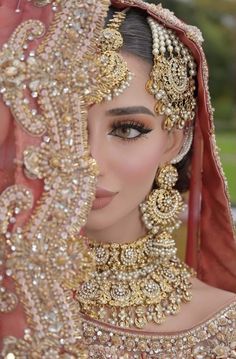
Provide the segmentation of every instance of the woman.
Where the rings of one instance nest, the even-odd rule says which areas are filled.
[[[31,259],[27,268],[10,252],[7,265],[8,273],[18,283],[20,300],[24,305],[24,311],[20,304],[8,314],[3,314],[2,337],[13,336],[21,338],[26,327],[23,341],[6,338],[2,356],[9,359],[24,354],[41,357],[59,357],[70,353],[71,357],[126,358],[235,358],[235,295],[229,291],[235,291],[235,244],[225,188],[212,138],[211,110],[207,90],[207,70],[200,44],[200,35],[198,31],[186,26],[161,7],[128,0],[114,3],[115,7],[110,9],[107,24],[99,39],[97,86],[86,92],[81,84],[80,90],[88,107],[88,140],[92,156],[97,162],[99,171],[94,201],[83,231],[84,248],[77,238],[66,238],[66,228],[75,224],[66,217],[73,205],[74,188],[67,187],[71,175],[65,161],[70,159],[68,152],[60,152],[64,157],[57,156],[48,150],[48,137],[52,142],[53,136],[45,136],[39,152],[28,146],[39,143],[16,127],[18,145],[16,149],[17,169],[16,181],[34,190],[37,199],[42,192],[41,183],[43,178],[47,187],[43,190],[55,193],[60,186],[50,185],[63,171],[64,181],[60,193],[70,199],[71,207],[61,215],[62,206],[61,197],[53,208],[49,207],[45,228],[32,221],[26,232],[15,228],[17,240],[5,230],[5,234],[13,252],[21,248],[23,261],[28,262],[27,253]],[[199,277],[221,289],[212,287],[197,279],[189,268],[178,259],[171,232],[178,226],[178,215],[184,207],[179,192],[184,192],[188,185],[188,169],[191,160],[191,175],[189,219],[188,262],[196,269]],[[92,200],[91,195],[83,195],[93,190],[93,174],[89,160],[82,151],[83,161],[78,166],[88,168],[89,182],[84,186],[79,182],[83,194],[80,198],[84,207],[80,208],[76,224],[80,227]],[[70,101],[64,86],[64,102],[56,102],[55,107],[59,114]],[[21,233],[30,241],[30,248],[22,249]],[[59,116],[66,127],[72,121],[66,108],[66,116]],[[90,263],[87,254],[89,247],[95,255],[95,263]],[[40,101],[43,111],[47,111],[46,104],[39,86]],[[194,126],[193,157],[189,154]],[[82,130],[80,134],[86,145],[86,134]],[[76,35],[68,31],[71,42]],[[11,280],[4,285],[12,290]],[[210,186],[213,176],[217,187]],[[84,14],[78,5],[80,19]],[[26,220],[22,217],[18,220],[24,225]],[[16,317],[20,321],[18,326],[14,325]],[[23,160],[17,153],[24,151]],[[47,270],[42,271],[43,259]],[[35,234],[38,242],[33,242]],[[107,100],[100,102],[106,96]]]

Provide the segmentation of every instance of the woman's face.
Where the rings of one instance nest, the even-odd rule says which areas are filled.
[[[158,167],[173,158],[178,151],[180,138],[162,129],[162,117],[154,114],[155,99],[145,89],[145,85],[149,77],[151,66],[135,56],[125,54],[123,56],[127,62],[129,67],[134,75],[129,87],[120,95],[112,100],[95,105],[90,108],[88,116],[89,141],[91,152],[97,163],[100,171],[98,179],[96,197],[85,228],[88,233],[94,233],[113,226],[124,226],[128,223],[140,223],[139,205],[149,193],[152,187]]]

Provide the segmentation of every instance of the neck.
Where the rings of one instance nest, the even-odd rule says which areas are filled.
[[[139,209],[136,209],[128,215],[118,221],[114,224],[100,230],[98,229],[93,229],[86,227],[84,228],[86,236],[91,239],[104,243],[117,243],[121,244],[126,243],[130,243],[136,241],[140,237],[146,235],[146,230],[140,218]]]

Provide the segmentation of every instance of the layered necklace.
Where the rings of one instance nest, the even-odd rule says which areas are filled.
[[[132,243],[126,244],[105,244],[87,240],[89,249],[95,254],[95,265],[88,280],[78,283],[68,280],[64,282],[63,286],[72,293],[73,297],[79,305],[80,312],[94,318],[110,324],[128,328],[132,327],[143,328],[147,323],[152,322],[159,324],[163,323],[166,317],[178,313],[182,304],[191,301],[191,284],[190,279],[194,272],[176,256],[176,249],[175,242],[168,232],[163,232],[159,235],[149,234]]]

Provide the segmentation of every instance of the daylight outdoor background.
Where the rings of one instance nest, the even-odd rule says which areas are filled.
[[[203,45],[208,60],[210,75],[210,89],[213,105],[215,109],[215,122],[217,143],[220,150],[220,155],[225,173],[228,180],[232,206],[236,208],[236,0],[162,0],[155,3],[161,2],[163,6],[175,12],[176,15],[187,23],[198,26],[201,30],[205,41]],[[183,241],[185,227],[179,234],[179,246],[183,255],[184,250]],[[155,2],[153,0],[146,2]]]

